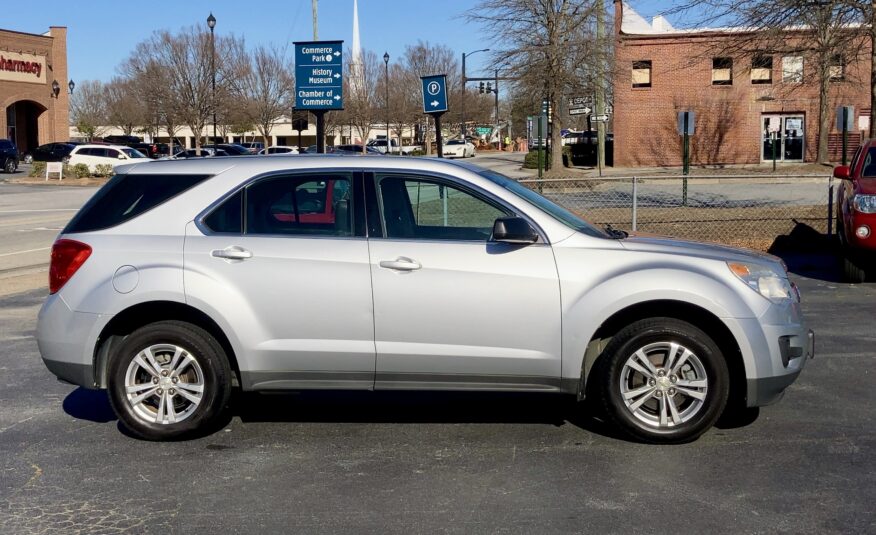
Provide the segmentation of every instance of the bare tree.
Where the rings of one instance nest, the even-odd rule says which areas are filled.
[[[353,61],[348,61],[345,66],[347,72],[344,78],[345,108],[345,115],[348,122],[356,131],[362,142],[362,153],[366,152],[366,143],[374,123],[378,121],[378,117],[381,109],[378,94],[378,83],[381,71],[376,54],[372,51],[362,50],[362,62],[356,73],[351,72]],[[354,83],[352,78],[355,73],[360,79],[360,83]]]
[[[104,86],[108,123],[121,129],[125,135],[132,135],[136,127],[145,124],[147,120],[146,106],[134,86],[134,81],[130,79],[117,77]]]
[[[90,140],[103,134],[107,120],[106,92],[102,83],[96,80],[84,80],[77,85],[77,90],[73,95],[70,102],[72,122],[81,134],[85,135],[86,139]]]
[[[553,111],[553,125],[550,138],[552,147],[560,147],[564,116],[562,109],[565,95],[579,84],[581,65],[592,65],[594,60],[605,60],[601,54],[594,54],[594,40],[592,36],[593,2],[589,0],[483,0],[476,6],[465,13],[467,19],[481,24],[485,31],[495,36],[494,61],[506,76],[517,80],[520,86],[537,91],[547,99]],[[562,169],[562,151],[554,150],[551,154],[552,169]]]
[[[274,126],[290,109],[290,101],[294,95],[294,76],[289,66],[285,51],[271,47],[258,46],[251,54],[243,54],[238,69],[238,76],[231,80],[230,85],[234,94],[238,95],[243,102],[241,109],[242,116],[256,127],[263,138],[265,147],[270,146],[270,135]]]
[[[177,122],[189,127],[195,136],[195,148],[200,151],[201,137],[212,115],[214,102],[212,89],[211,38],[209,33],[193,26],[174,34],[166,31],[159,31],[137,46],[129,59],[125,70],[129,72],[147,73],[156,69],[161,70],[167,102],[166,106]],[[234,77],[233,62],[217,62],[216,67],[217,93],[225,91],[230,79]],[[234,49],[238,40],[233,36],[216,38],[217,57],[224,57],[223,51]]]

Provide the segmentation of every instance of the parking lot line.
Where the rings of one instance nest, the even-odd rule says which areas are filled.
[[[50,250],[52,247],[45,247],[41,248],[18,251],[0,254],[0,257],[3,257],[15,255],[28,253],[41,251]]]
[[[72,208],[70,209],[30,209],[8,210],[0,210],[0,214],[9,213],[22,213],[45,212],[59,212],[78,211],[78,208]]]

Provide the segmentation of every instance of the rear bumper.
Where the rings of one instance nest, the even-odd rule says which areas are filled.
[[[37,327],[37,341],[40,353],[47,369],[63,381],[88,388],[97,388],[93,370],[95,342],[105,319],[101,315],[72,311],[58,294],[49,296],[39,312]]]

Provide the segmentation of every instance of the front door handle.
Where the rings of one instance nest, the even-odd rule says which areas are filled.
[[[421,264],[409,258],[403,257],[398,257],[397,259],[390,261],[379,261],[379,267],[400,271],[413,271],[422,268]]]
[[[253,256],[251,252],[239,246],[230,246],[223,249],[219,249],[211,251],[211,256],[227,260],[244,260],[252,257]]]

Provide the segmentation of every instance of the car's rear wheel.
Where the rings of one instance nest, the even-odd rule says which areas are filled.
[[[25,154],[24,160],[23,160],[25,164],[32,164],[33,162],[33,156],[29,154],[27,154],[26,156]]]
[[[231,371],[223,347],[207,332],[192,324],[176,321],[163,321],[147,325],[135,331],[124,340],[111,360],[109,370],[109,397],[114,410],[126,428],[139,437],[150,440],[162,440],[184,438],[209,430],[222,416],[231,392]]]
[[[679,443],[696,439],[711,427],[722,413],[727,402],[729,387],[729,373],[722,352],[708,335],[692,324],[672,318],[653,318],[633,323],[614,336],[592,371],[599,402],[604,416],[621,431],[638,440],[661,443]]]
[[[5,172],[10,174],[15,172],[17,168],[17,165],[14,159],[10,158],[7,158],[4,164],[4,170]]]

